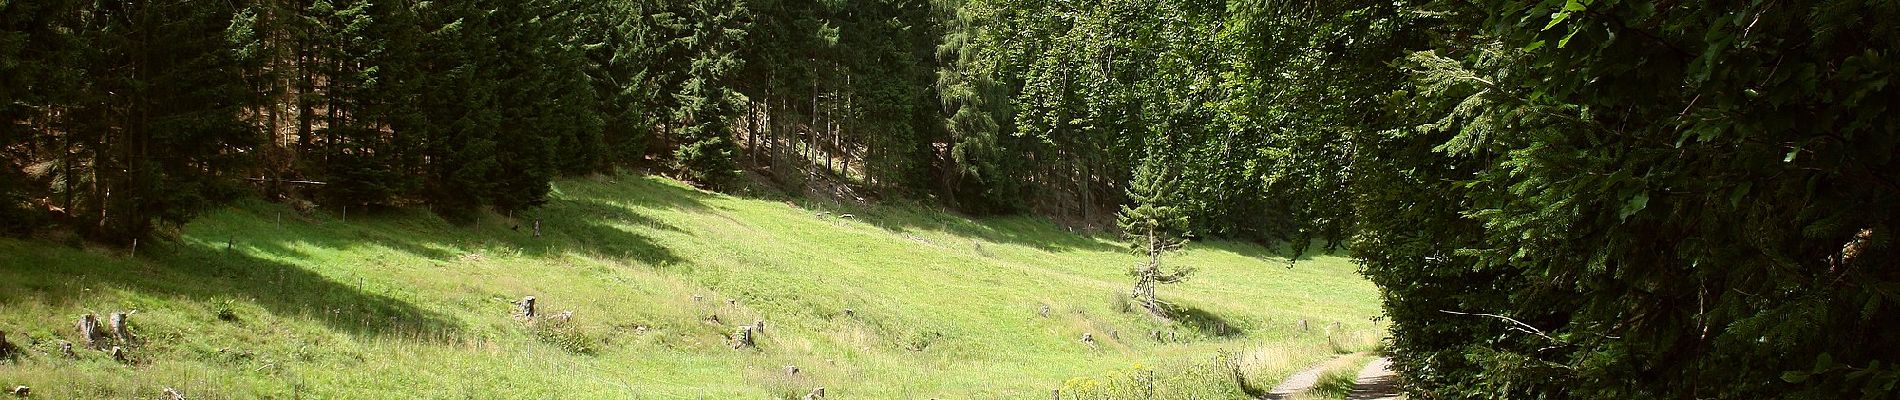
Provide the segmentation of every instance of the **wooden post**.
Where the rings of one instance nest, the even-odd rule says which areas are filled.
[[[17,386],[10,391],[11,394],[18,397],[24,398],[29,396],[31,391],[30,387],[22,385]]]
[[[132,258],[137,258],[138,238],[132,239],[130,252]]]
[[[537,218],[533,223],[533,227],[534,237],[541,237],[541,220]]]
[[[13,345],[6,340],[6,331],[0,331],[0,358],[8,358],[12,353],[13,349]]]
[[[1061,400],[1061,393],[1060,389],[1055,389],[1057,390],[1052,390],[1052,399],[1055,400]]]
[[[753,329],[757,332],[762,333],[765,327],[765,322],[763,319],[759,319],[754,322]]]
[[[1303,319],[1300,319],[1297,324],[1299,330],[1304,332],[1309,330],[1309,327],[1307,321]]]

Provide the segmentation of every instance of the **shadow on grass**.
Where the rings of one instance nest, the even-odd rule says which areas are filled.
[[[120,288],[152,297],[189,299],[200,302],[228,299],[247,299],[279,316],[304,318],[319,321],[333,329],[354,334],[414,338],[444,337],[458,334],[461,329],[452,319],[385,295],[367,292],[353,285],[337,282],[298,266],[281,263],[215,247],[185,242],[172,242],[140,247],[140,260],[105,256],[75,249],[24,242],[0,243],[0,252],[10,253],[0,264],[13,279],[0,280],[7,293],[35,293],[46,302],[88,308],[121,305],[85,303],[84,293],[104,287]],[[205,315],[206,320],[218,318],[214,315]],[[0,301],[17,301],[8,296]]]
[[[1218,337],[1223,338],[1244,336],[1244,330],[1216,314],[1189,305],[1161,302],[1160,307],[1162,312],[1165,316],[1191,331],[1196,332],[1208,337]]]
[[[911,205],[874,205],[866,207],[835,207],[801,202],[805,208],[831,212],[837,215],[852,214],[854,218],[893,233],[904,234],[914,231],[935,231],[994,243],[1018,245],[1051,252],[1084,251],[1113,252],[1123,248],[1100,240],[1097,235],[1069,230],[1045,219],[1024,216],[980,218],[960,215],[948,210],[925,210]]]
[[[342,214],[325,211],[302,216],[281,205],[252,200],[198,221],[188,234],[211,242],[233,241],[238,247],[296,260],[317,258],[310,249],[344,250],[375,245],[428,260],[449,261],[481,249],[499,249],[525,256],[542,257],[572,253],[645,263],[657,266],[683,262],[679,256],[639,231],[648,230],[684,233],[679,227],[637,212],[634,206],[708,208],[703,200],[712,194],[671,186],[643,177],[627,177],[630,182],[609,186],[591,183],[563,184],[544,207],[517,213],[512,217],[488,214],[458,225],[422,209],[391,208],[353,211],[345,221]]]

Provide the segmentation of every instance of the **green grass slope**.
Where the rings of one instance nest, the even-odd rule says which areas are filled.
[[[302,215],[279,205],[252,201],[210,213],[184,228],[176,241],[141,246],[135,259],[120,249],[81,248],[38,241],[0,239],[0,328],[20,350],[0,363],[0,386],[29,385],[37,398],[148,398],[171,386],[195,398],[789,398],[823,386],[832,398],[1049,398],[1050,391],[1103,397],[1244,398],[1308,363],[1372,347],[1381,329],[1368,319],[1378,312],[1376,291],[1345,259],[1320,256],[1287,269],[1285,260],[1253,245],[1197,243],[1170,262],[1201,269],[1189,282],[1161,289],[1186,317],[1167,324],[1125,308],[1126,271],[1137,259],[1109,238],[1076,235],[1046,222],[1024,218],[974,220],[907,206],[825,211],[783,200],[746,199],[703,192],[660,178],[595,178],[559,182],[548,206],[516,218],[488,215],[471,224],[453,225],[422,211]],[[58,342],[80,340],[73,324],[80,314],[132,311],[130,361],[122,364],[103,352],[80,350],[75,360],[59,354]],[[543,315],[573,311],[570,323],[516,320],[511,301],[536,295]],[[731,349],[727,336],[759,319],[766,322],[755,349]],[[542,237],[531,234],[535,218],[542,222]]]

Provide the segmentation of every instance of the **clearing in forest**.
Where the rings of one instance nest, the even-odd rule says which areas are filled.
[[[192,398],[789,398],[823,387],[832,398],[1048,398],[1053,389],[1076,395],[1242,398],[1257,396],[1300,368],[1342,354],[1371,350],[1380,334],[1376,289],[1343,257],[1315,257],[1288,269],[1285,259],[1258,246],[1218,242],[1193,244],[1169,261],[1201,270],[1189,282],[1162,288],[1160,298],[1172,304],[1178,321],[1161,324],[1124,302],[1136,257],[1112,238],[1078,235],[1036,218],[973,219],[912,207],[825,208],[795,200],[751,199],[708,193],[657,177],[562,180],[545,208],[509,217],[492,215],[455,225],[420,210],[301,214],[279,205],[253,201],[211,212],[177,232],[177,240],[139,246],[138,252],[33,240],[0,239],[0,329],[21,351],[0,362],[0,386],[29,385],[37,398],[151,398],[170,387]],[[82,314],[108,315],[131,311],[126,361],[78,345],[73,359],[62,354],[58,343],[81,340],[74,324]],[[733,349],[731,336],[762,321],[752,348]],[[538,317],[531,323],[515,315],[524,296],[535,296]]]

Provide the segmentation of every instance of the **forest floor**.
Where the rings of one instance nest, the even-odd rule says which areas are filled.
[[[1034,218],[969,218],[916,206],[850,206],[783,198],[744,198],[704,192],[659,177],[603,177],[559,181],[546,207],[512,216],[488,215],[453,224],[422,210],[299,213],[279,204],[251,200],[213,211],[136,251],[60,241],[0,239],[0,329],[19,351],[0,359],[0,387],[31,386],[35,399],[150,398],[171,387],[194,399],[268,398],[795,398],[822,386],[831,398],[1049,398],[1052,391],[1091,398],[1254,398],[1302,367],[1347,354],[1376,351],[1385,326],[1368,320],[1379,313],[1377,289],[1345,258],[1319,255],[1292,266],[1276,251],[1248,244],[1207,241],[1190,246],[1171,262],[1200,269],[1188,282],[1160,288],[1175,318],[1163,321],[1131,309],[1124,296],[1136,258],[1110,237],[1079,234]],[[80,315],[131,312],[125,361],[85,347],[74,325]],[[735,350],[731,344],[740,326],[764,321],[754,347]],[[536,296],[540,317],[530,320],[513,315],[524,296]],[[80,342],[73,358],[61,354],[60,342]]]

